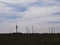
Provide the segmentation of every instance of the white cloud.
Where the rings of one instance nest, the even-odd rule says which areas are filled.
[[[1,3],[0,3],[0,12],[3,13],[10,12],[14,9],[10,7],[6,7],[5,4]]]
[[[4,0],[6,1],[2,0],[3,2],[14,3],[26,3],[35,2],[37,0]]]
[[[42,18],[45,17],[49,17],[49,15],[51,15],[56,12],[59,11],[60,11],[60,9],[57,5],[57,8],[56,6],[48,7],[33,7],[35,6],[31,7],[30,6],[29,10],[26,11],[25,14],[26,17],[31,18],[42,17]]]

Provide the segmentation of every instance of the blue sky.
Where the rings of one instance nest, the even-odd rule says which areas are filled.
[[[16,22],[20,28],[18,30],[21,32],[26,32],[26,27],[28,27],[30,32],[32,31],[30,30],[32,26],[36,27],[33,29],[37,30],[38,33],[39,31],[42,32],[48,32],[48,29],[51,27],[56,27],[57,31],[55,32],[59,32],[59,27],[60,29],[59,25],[60,27],[60,0],[1,0],[0,3],[0,30],[1,34],[2,32],[10,32],[8,31],[9,29],[11,33],[11,30],[14,30],[12,32],[16,31],[15,30],[15,28]],[[39,27],[41,28],[38,28]],[[41,30],[40,31],[40,29],[41,29]]]

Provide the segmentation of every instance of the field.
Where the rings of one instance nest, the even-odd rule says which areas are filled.
[[[16,33],[12,33],[10,34],[0,34],[0,45],[60,45],[60,34],[59,33],[55,34],[50,34],[46,33],[42,34],[36,34],[38,33],[34,34],[28,34]]]

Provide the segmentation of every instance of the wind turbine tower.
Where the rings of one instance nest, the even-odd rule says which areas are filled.
[[[53,27],[51,27],[51,33],[53,33]]]

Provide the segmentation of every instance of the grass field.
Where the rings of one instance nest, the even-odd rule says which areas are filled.
[[[36,34],[38,33],[34,34],[26,34],[18,33],[14,33],[12,34],[0,34],[0,45],[60,45],[60,34],[50,34],[46,33],[42,34]]]

